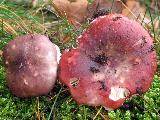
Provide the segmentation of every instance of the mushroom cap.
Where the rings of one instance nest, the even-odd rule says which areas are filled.
[[[102,16],[94,20],[87,29],[78,38],[79,46],[75,49],[71,49],[69,52],[65,51],[61,57],[60,64],[59,78],[65,85],[69,87],[71,94],[76,101],[80,104],[85,104],[93,106],[97,106],[101,105],[110,110],[115,109],[119,107],[123,104],[125,100],[134,94],[140,94],[146,92],[149,88],[151,84],[153,77],[155,71],[157,66],[156,63],[156,53],[153,46],[153,40],[146,30],[138,23],[127,18],[119,14],[109,14],[111,15]]]
[[[3,51],[3,55],[6,67],[7,77],[7,84],[9,88],[16,96],[21,97],[27,97],[45,95],[49,93],[49,92],[53,87],[55,83],[57,75],[57,65],[58,67],[57,60],[57,50],[55,49],[59,49],[45,36],[41,35],[34,35],[30,34],[32,35],[26,35],[19,37],[14,40],[10,41],[5,47]]]

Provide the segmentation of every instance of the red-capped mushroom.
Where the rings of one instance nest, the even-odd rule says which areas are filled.
[[[151,37],[148,33],[140,24],[125,17],[119,14],[112,14],[110,15],[102,16],[94,20],[88,28],[83,34],[79,36],[78,40],[79,44],[78,48],[74,49],[64,53],[61,57],[60,64],[60,69],[59,76],[61,81],[67,86],[68,86],[73,97],[79,104],[85,104],[93,106],[97,106],[101,105],[108,109],[115,109],[119,107],[123,104],[125,100],[134,94],[142,93],[146,92],[149,88],[151,84],[153,77],[155,71],[157,66],[156,63],[156,53],[153,46],[153,41]]]
[[[16,96],[23,97],[27,97],[44,95],[48,94],[53,87],[55,83],[57,74],[57,65],[58,67],[57,61],[57,57],[58,47],[51,42],[46,36],[40,35],[27,35],[16,38],[16,39],[9,42],[5,47],[3,53],[3,55],[6,67],[7,77],[7,84],[9,88]]]

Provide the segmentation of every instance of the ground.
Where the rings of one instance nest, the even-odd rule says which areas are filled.
[[[160,66],[159,67],[160,43],[157,37],[155,41],[155,48],[157,52],[158,64],[158,69],[154,76],[154,80],[152,85],[149,91],[142,95],[135,96],[126,101],[124,105],[120,108],[116,110],[112,111],[107,111],[102,107],[91,107],[84,105],[78,105],[72,98],[67,88],[57,81],[56,86],[47,96],[43,96],[34,98],[30,98],[26,99],[16,97],[9,91],[6,85],[5,74],[5,70],[2,58],[0,55],[0,120],[36,120],[34,119],[43,120],[93,120],[104,120],[102,119],[109,120],[107,119],[114,120],[160,120],[160,78],[159,74]],[[52,12],[44,11],[45,14],[39,14],[42,12],[34,12],[39,9],[34,8],[34,9],[27,6],[20,5],[13,2],[7,2],[2,0],[0,3],[0,50],[11,40],[18,36],[25,34],[34,32],[44,34],[50,37],[53,42],[60,46],[62,52],[66,48],[76,46],[75,40],[78,35],[87,25],[83,25],[80,29],[76,30],[66,19],[62,19],[58,24],[52,24],[52,28],[45,28],[43,24],[44,20],[48,20],[49,24],[52,19],[58,19]],[[70,42],[62,42],[61,34],[65,36],[66,34],[65,41],[69,35]],[[158,34],[154,31],[150,31],[155,35]],[[59,34],[55,31],[60,31]],[[47,14],[47,17],[44,15]]]

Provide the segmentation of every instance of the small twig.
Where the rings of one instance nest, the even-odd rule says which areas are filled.
[[[116,1],[120,1],[125,8],[137,19],[137,17],[125,4],[121,1],[123,0],[118,0]],[[141,23],[142,22],[138,19],[137,21]],[[143,27],[146,29],[147,29],[144,25]]]
[[[102,109],[102,105],[101,107],[97,112],[93,119],[94,120],[95,120],[101,111]]]
[[[160,22],[160,12],[157,8],[158,8],[158,1],[156,0],[155,3],[156,1],[156,5],[155,9],[156,7],[155,12],[158,17],[158,21]],[[158,33],[157,37],[159,38],[160,35],[160,31],[158,31]],[[159,24],[159,29],[160,27],[160,23]]]
[[[61,88],[56,96],[55,100],[51,108],[51,110],[49,116],[47,120],[50,120],[53,110],[55,106],[57,100],[62,90],[62,88]]]
[[[0,35],[1,36],[3,37],[4,33],[4,27],[3,18],[1,21],[1,25],[2,31]]]
[[[109,120],[109,117],[102,114],[101,111],[103,107],[102,107],[98,110],[95,106],[95,108],[98,112],[97,113],[93,119],[93,120],[96,119],[96,118],[99,114],[101,117],[102,118],[105,120]]]
[[[17,18],[25,29],[28,31],[26,32],[32,33],[32,32],[29,28],[21,18],[22,17],[20,17],[15,13],[4,6],[0,6],[0,10],[1,9],[5,10],[9,12]]]
[[[12,34],[18,35],[18,34],[11,25],[3,20],[3,25],[4,29],[9,31],[13,33]],[[0,21],[1,23],[1,18]]]
[[[147,10],[145,10],[145,13],[141,22],[141,25],[143,25],[144,20],[146,16]]]
[[[148,6],[147,6],[149,13],[151,19],[152,31],[154,34],[154,40],[156,40],[155,31],[154,27],[153,18],[151,14],[151,12]]]
[[[139,13],[136,19],[137,22],[139,18],[141,14],[141,13]]]
[[[98,114],[105,120],[109,120],[109,119],[108,115],[106,119],[106,116],[105,116],[101,113]]]
[[[73,99],[74,98],[70,98],[67,102],[68,105]]]
[[[118,0],[116,1],[120,1],[125,8],[136,18],[138,17],[125,5],[122,1],[123,0]]]
[[[43,10],[41,8],[42,19],[42,23],[44,27],[45,21],[44,23],[45,20]],[[46,29],[44,29],[43,34],[45,30]]]
[[[39,107],[39,97],[37,97],[37,111],[38,109],[37,114],[37,119],[40,120],[40,116]]]
[[[112,13],[112,11],[114,4],[115,0],[112,0],[112,4],[110,9],[110,13]]]

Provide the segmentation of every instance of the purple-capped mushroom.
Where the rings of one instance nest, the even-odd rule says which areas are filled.
[[[49,93],[54,86],[57,76],[57,68],[58,64],[57,57],[59,58],[60,57],[56,55],[59,54],[59,48],[50,41],[46,36],[42,35],[36,35],[30,34],[32,35],[25,35],[17,38],[9,42],[5,47],[3,51],[3,56],[5,63],[7,75],[6,80],[7,78],[7,84],[9,88],[13,93],[14,94],[19,97],[27,97],[45,95]]]
[[[156,53],[153,46],[153,39],[143,27],[136,21],[130,20],[122,15],[118,14],[111,14],[109,15],[101,16],[93,21],[88,28],[83,34],[79,36],[78,40],[79,44],[77,48],[66,52],[61,56],[59,78],[65,85],[69,87],[71,94],[76,101],[80,104],[85,104],[93,106],[97,106],[101,105],[110,110],[115,109],[119,107],[123,104],[125,100],[135,94],[140,94],[146,92],[149,88],[152,82],[154,73],[155,73],[157,65],[156,62]]]

